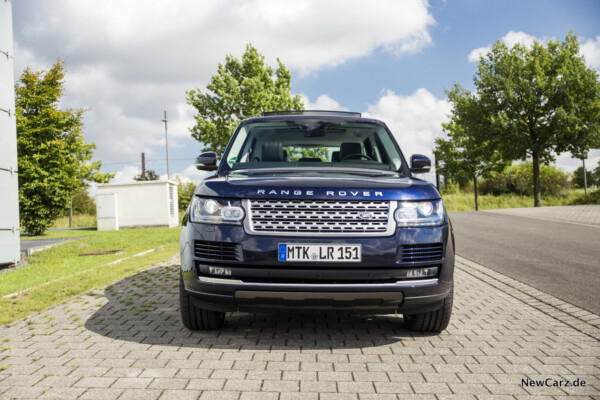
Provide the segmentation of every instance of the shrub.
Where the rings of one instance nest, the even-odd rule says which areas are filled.
[[[489,194],[498,195],[512,193],[527,196],[533,195],[533,171],[531,162],[511,165],[504,171],[500,173],[494,173],[488,178],[482,181],[479,186],[482,194]],[[569,179],[569,175],[554,166],[544,165],[540,167],[540,175],[541,191],[543,195],[550,195],[555,196],[570,186]]]
[[[185,211],[188,207],[197,185],[191,182],[184,182],[179,176],[175,176],[174,179],[177,183],[178,187],[178,203],[180,211]]]
[[[459,184],[453,181],[450,181],[446,183],[441,185],[440,186],[440,192],[445,195],[450,194],[455,194],[460,193],[461,189]]]

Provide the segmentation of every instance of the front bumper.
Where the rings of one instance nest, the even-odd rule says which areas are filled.
[[[205,224],[189,223],[182,227],[181,238],[181,267],[185,288],[197,306],[205,309],[219,311],[269,311],[275,309],[346,309],[359,311],[417,313],[431,311],[441,307],[452,286],[454,265],[454,251],[449,225],[427,228],[399,228],[390,237],[334,238],[305,238],[247,235],[241,226],[220,226]],[[282,263],[277,260],[278,243],[362,244],[362,263]],[[194,241],[241,243],[241,253],[239,261],[216,261],[197,257],[194,251]],[[398,261],[398,246],[430,243],[442,243],[444,251],[442,259],[419,263]],[[402,269],[437,266],[439,271],[437,276],[421,279],[396,279]],[[200,273],[199,265],[225,266],[231,269],[233,276],[211,276]]]

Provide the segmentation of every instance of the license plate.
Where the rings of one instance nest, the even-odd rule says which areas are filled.
[[[307,261],[320,262],[361,262],[361,245],[330,245],[308,244],[279,244],[278,251],[278,261],[295,262]]]

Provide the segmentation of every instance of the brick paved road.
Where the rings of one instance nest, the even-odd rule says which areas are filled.
[[[401,399],[411,397],[422,399],[469,398],[563,398],[600,396],[600,318],[483,267],[461,259],[456,274],[455,312],[449,329],[441,335],[412,334],[402,327],[401,318],[391,315],[365,316],[342,313],[320,313],[257,315],[238,313],[229,316],[222,332],[192,333],[181,327],[178,308],[177,266],[164,266],[150,269],[109,286],[105,291],[81,296],[0,331],[0,398],[161,399]],[[588,382],[585,388],[522,387],[523,378],[540,379],[583,379]]]
[[[486,212],[498,213],[535,218],[584,224],[589,225],[600,226],[600,205],[582,205],[578,206],[535,207],[491,210],[486,210]]]

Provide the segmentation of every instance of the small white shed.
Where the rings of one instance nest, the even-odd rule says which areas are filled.
[[[174,181],[158,181],[142,181],[130,183],[120,183],[98,184],[96,197],[98,230],[116,230],[123,228],[159,226],[173,227],[179,225],[177,185]]]

